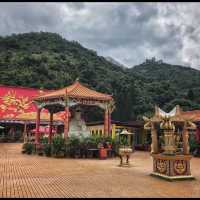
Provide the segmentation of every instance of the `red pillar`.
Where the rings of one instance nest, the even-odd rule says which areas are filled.
[[[108,112],[108,136],[111,136],[112,128],[111,118],[111,114],[112,113]]]
[[[65,107],[65,115],[64,128],[64,138],[66,139],[68,137],[69,125],[69,108],[67,107]]]
[[[27,142],[27,122],[25,122],[24,125],[23,137],[24,143]]]
[[[37,112],[36,125],[36,132],[35,139],[35,143],[38,144],[40,143],[40,134],[39,130],[40,124],[40,115],[41,109],[39,108],[37,108]]]
[[[53,112],[50,112],[50,117],[49,130],[49,135],[48,139],[49,145],[51,143],[52,137],[52,130],[53,126],[52,128],[53,124]]]
[[[104,134],[105,136],[109,136],[110,135],[111,121],[110,113],[108,109],[106,109],[104,115]]]

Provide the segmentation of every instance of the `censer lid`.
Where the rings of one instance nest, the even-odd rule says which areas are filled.
[[[135,133],[133,133],[129,132],[125,129],[119,134],[122,135],[131,135]]]

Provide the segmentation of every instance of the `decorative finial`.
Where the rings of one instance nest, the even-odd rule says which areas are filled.
[[[159,108],[156,104],[155,107],[155,116],[159,116]]]
[[[180,115],[181,113],[181,109],[179,105],[176,105],[176,115]]]

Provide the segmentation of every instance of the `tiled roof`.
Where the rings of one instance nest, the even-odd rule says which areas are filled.
[[[35,112],[26,112],[28,113],[23,113],[18,115],[15,117],[16,119],[25,120],[35,120],[37,115],[37,113]],[[50,113],[45,112],[41,112],[40,117],[42,120],[49,121],[50,119]],[[55,121],[63,121],[63,119],[59,116],[54,114],[53,119]]]
[[[182,111],[182,114],[187,118],[192,118],[194,122],[195,121],[200,121],[200,110],[193,110],[191,111]]]
[[[82,98],[89,99],[106,100],[111,100],[112,98],[112,96],[107,94],[101,93],[94,90],[88,88],[81,84],[77,81],[75,83],[69,86],[62,89],[57,90],[46,94],[41,95],[36,97],[35,100],[52,99],[54,98],[63,97],[67,94],[68,97]]]
[[[134,121],[123,122],[121,121],[111,120],[111,124],[116,124],[118,126],[122,126],[137,127],[143,127],[144,123],[143,121],[138,121],[140,120]],[[88,126],[103,125],[104,123],[104,121],[95,121],[93,122],[88,122],[87,125]]]

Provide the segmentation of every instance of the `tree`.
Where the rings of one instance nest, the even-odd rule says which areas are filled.
[[[194,93],[192,89],[189,89],[187,94],[187,98],[192,101],[193,101],[195,97]]]

